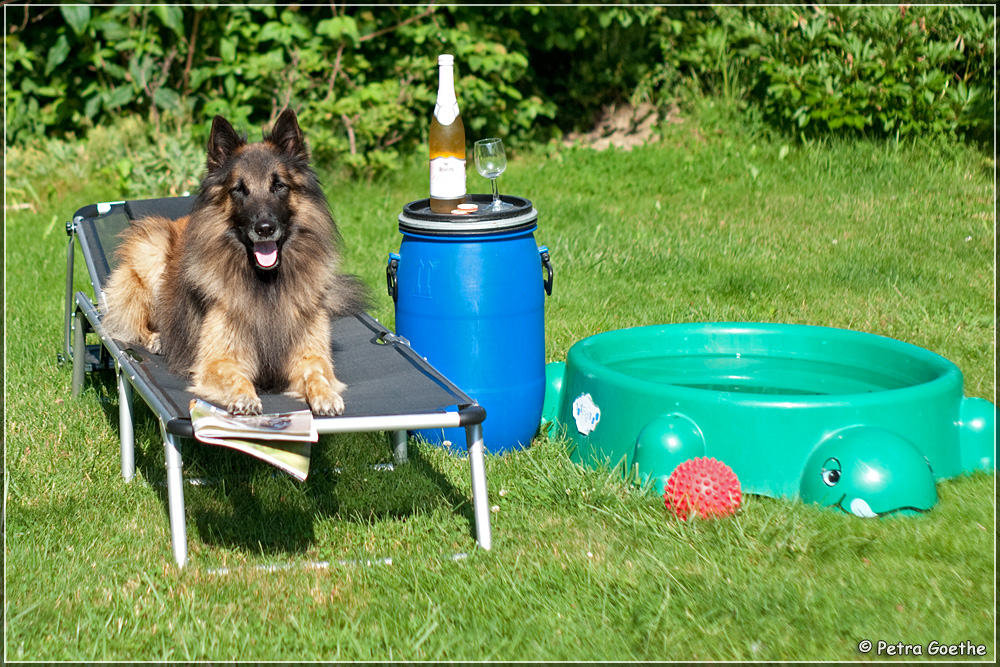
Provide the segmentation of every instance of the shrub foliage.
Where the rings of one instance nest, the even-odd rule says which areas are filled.
[[[982,8],[902,5],[893,7],[842,6],[807,9],[788,7],[724,7],[683,12],[683,17],[669,19],[672,29],[659,31],[662,59],[654,74],[662,79],[688,80],[701,90],[757,104],[772,123],[807,136],[840,132],[899,137],[934,134],[962,138],[986,139],[992,133],[995,90],[995,19]]]
[[[6,74],[7,78],[8,140],[17,141],[51,132],[64,133],[131,113],[146,115],[156,128],[165,123],[192,125],[196,134],[205,135],[213,115],[220,114],[243,126],[265,125],[285,106],[293,105],[308,118],[313,149],[323,157],[336,157],[358,171],[378,171],[391,165],[425,135],[437,85],[436,55],[453,51],[462,67],[457,88],[470,131],[522,136],[539,115],[554,116],[554,105],[524,91],[530,86],[525,54],[507,49],[504,22],[467,24],[459,12],[429,7],[343,8],[335,12],[323,7],[281,8],[266,6],[192,7],[162,6],[101,8],[84,6],[34,8],[29,5],[8,9]]]
[[[753,105],[778,128],[805,136],[842,132],[903,137],[931,134],[980,139],[991,136],[995,79],[994,16],[984,8],[931,6],[745,7],[513,7],[435,6],[406,7],[140,6],[17,6],[6,9],[7,141],[16,144],[45,135],[72,133],[128,115],[142,115],[158,130],[164,124],[191,129],[202,138],[214,113],[249,127],[267,124],[287,104],[308,115],[313,149],[322,157],[335,158],[359,173],[375,173],[390,168],[425,139],[436,87],[436,55],[445,51],[457,55],[459,99],[470,135],[501,135],[515,145],[590,123],[603,104],[643,97],[661,106],[703,95],[721,96],[741,108]]]

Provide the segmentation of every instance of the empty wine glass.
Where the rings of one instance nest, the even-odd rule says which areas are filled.
[[[513,208],[511,204],[502,201],[498,193],[497,179],[505,170],[507,162],[502,140],[498,138],[489,138],[476,141],[474,145],[474,157],[477,170],[482,176],[491,179],[493,199],[492,204],[484,207],[483,211],[501,211]]]

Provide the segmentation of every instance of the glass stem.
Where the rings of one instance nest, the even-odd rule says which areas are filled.
[[[498,193],[498,186],[497,184],[498,178],[491,179],[493,199],[493,206],[497,206],[501,201]]]

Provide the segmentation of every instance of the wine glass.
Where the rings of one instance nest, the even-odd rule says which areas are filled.
[[[508,210],[514,208],[511,204],[502,201],[498,193],[497,179],[505,170],[507,161],[502,140],[498,138],[487,138],[476,141],[474,145],[474,157],[477,170],[482,176],[491,179],[493,199],[492,203],[482,210],[489,212]]]

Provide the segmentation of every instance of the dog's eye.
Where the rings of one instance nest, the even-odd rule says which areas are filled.
[[[282,181],[275,178],[273,182],[271,190],[275,194],[283,194],[288,191],[288,186]]]
[[[230,192],[233,196],[237,196],[242,197],[247,195],[249,191],[246,185],[242,180],[232,187]]]

